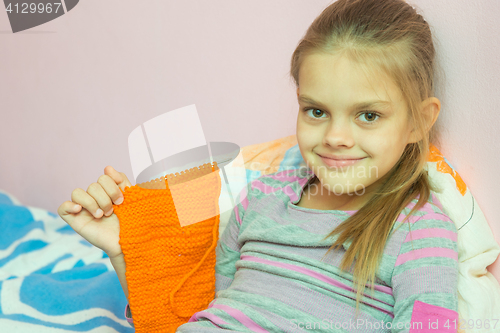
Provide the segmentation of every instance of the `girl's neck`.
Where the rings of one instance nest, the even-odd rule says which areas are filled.
[[[369,201],[373,194],[371,193],[373,189],[366,188],[364,195],[358,195],[354,193],[350,195],[346,194],[338,195],[329,191],[314,191],[318,193],[311,194],[309,187],[304,190],[303,196],[307,196],[306,200],[317,209],[324,210],[356,211],[360,209]],[[317,187],[322,186],[316,175],[314,181],[308,186],[316,185]]]

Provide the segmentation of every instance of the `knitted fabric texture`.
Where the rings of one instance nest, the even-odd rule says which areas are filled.
[[[215,248],[217,243],[220,216],[218,202],[221,189],[221,180],[216,162],[181,172],[123,189],[124,203],[112,206],[120,222],[120,243],[126,265],[126,277],[129,294],[129,303],[133,318],[136,332],[175,332],[176,328],[189,320],[194,313],[206,309],[215,296]]]

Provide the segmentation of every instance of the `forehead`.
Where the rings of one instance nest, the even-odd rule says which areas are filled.
[[[358,101],[369,99],[376,99],[389,101],[395,103],[402,102],[402,95],[400,90],[392,79],[385,73],[382,70],[357,63],[342,55],[335,55],[323,53],[314,53],[305,57],[299,70],[299,86],[300,94],[304,94],[310,96],[315,99],[328,100],[332,98],[339,98]]]

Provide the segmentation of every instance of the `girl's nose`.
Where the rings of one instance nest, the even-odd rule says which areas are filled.
[[[323,138],[323,144],[335,148],[340,147],[349,148],[354,145],[354,139],[351,127],[349,123],[350,122],[338,120],[330,123],[327,128],[325,134]]]

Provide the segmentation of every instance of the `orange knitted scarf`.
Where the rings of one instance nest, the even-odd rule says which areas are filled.
[[[219,218],[219,209],[218,202],[221,189],[221,182],[217,162],[175,174],[171,174],[152,181],[125,188],[122,192],[124,196],[124,203],[112,206],[120,222],[120,242],[126,265],[126,277],[129,293],[129,304],[133,316],[136,332],[175,332],[176,328],[189,320],[194,313],[206,309],[215,296],[215,248],[218,240]]]

